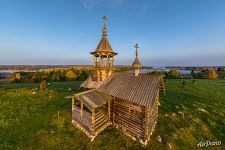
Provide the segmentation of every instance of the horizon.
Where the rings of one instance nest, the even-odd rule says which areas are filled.
[[[206,0],[188,0],[184,1],[174,0],[169,2],[165,0],[153,0],[149,1],[145,0],[141,1],[135,0],[130,1],[126,0],[82,0],[74,2],[70,0],[64,1],[63,0],[55,1],[51,0],[47,1],[34,1],[24,0],[20,1],[11,0],[0,2],[0,65],[92,65],[92,59],[90,52],[95,50],[101,38],[101,32],[103,25],[102,16],[106,15],[108,19],[107,24],[108,34],[108,38],[113,49],[118,55],[115,59],[116,65],[131,65],[135,56],[135,43],[139,43],[139,58],[143,66],[200,66],[225,66],[224,59],[225,61],[225,1],[221,0],[216,1]]]

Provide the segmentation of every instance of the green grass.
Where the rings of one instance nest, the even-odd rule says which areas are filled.
[[[97,136],[93,143],[78,129],[71,124],[71,100],[64,97],[79,92],[79,86],[81,82],[65,82],[51,83],[47,91],[38,91],[33,95],[32,88],[37,88],[40,84],[22,84],[0,83],[0,149],[73,149],[77,150],[82,149],[91,149],[95,150],[102,149],[106,150],[133,149],[167,149],[167,142],[171,143],[172,149],[200,149],[196,146],[200,141],[204,141],[208,140],[213,141],[220,140],[223,144],[219,146],[209,147],[209,149],[225,149],[225,80],[214,81],[206,80],[196,80],[194,85],[191,80],[187,80],[186,87],[182,87],[182,80],[166,80],[166,94],[160,93],[160,101],[158,122],[155,130],[148,145],[144,147],[137,142],[133,141],[124,134],[118,130],[110,127]],[[162,142],[158,142],[156,138],[159,134],[162,138]],[[205,109],[208,113],[199,111],[198,109]],[[184,113],[184,117],[179,112]]]

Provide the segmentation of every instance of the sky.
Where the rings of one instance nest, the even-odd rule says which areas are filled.
[[[114,51],[119,53],[115,59],[117,65],[130,65],[134,59],[135,55],[135,43],[139,43],[139,58],[142,65],[149,66],[202,66],[225,65],[225,0],[0,0],[0,65],[63,65],[92,64],[92,58],[90,52],[95,50],[101,37],[101,32],[103,25],[102,17],[106,14],[107,18],[108,38]]]

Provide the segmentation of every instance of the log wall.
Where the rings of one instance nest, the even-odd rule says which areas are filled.
[[[150,137],[154,129],[155,125],[157,121],[158,113],[158,108],[159,90],[157,96],[150,107],[146,107],[121,99],[115,97],[105,104],[100,107],[93,109],[89,111],[85,111],[85,109],[82,109],[82,104],[80,108],[79,106],[73,105],[72,109],[73,113],[72,117],[74,121],[85,129],[85,130],[92,139],[99,133],[111,124],[113,124],[118,127],[123,129],[129,135],[136,138],[141,140],[141,143],[146,144]],[[74,99],[72,103],[74,104]]]
[[[133,137],[140,139],[144,141],[148,141],[152,132],[157,121],[158,113],[158,105],[157,100],[158,102],[158,95],[154,101],[153,100],[153,105],[150,107],[146,107],[129,102],[118,98],[114,98],[112,102],[111,107],[112,108],[111,113],[113,114],[111,119],[112,123],[123,129],[130,135]]]
[[[94,119],[94,123],[91,125],[93,125],[93,129],[95,133],[97,133],[104,128],[105,125],[110,122],[108,116],[107,112],[102,109],[104,108],[99,107],[101,108],[96,109],[95,112],[94,117],[93,115]],[[106,109],[105,107],[104,109]]]
[[[114,119],[114,124],[118,125],[120,127],[125,130],[131,135],[138,138],[144,138],[144,128],[143,123],[144,125],[144,119],[145,115],[144,108],[143,106],[136,105],[131,103],[127,101],[116,98],[114,100],[114,107],[115,105],[114,112],[114,116],[113,121]]]

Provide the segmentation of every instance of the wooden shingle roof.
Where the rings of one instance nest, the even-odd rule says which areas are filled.
[[[105,94],[99,92],[95,90],[91,90],[84,92],[76,94],[75,93],[75,98],[79,99],[82,102],[91,110],[99,107],[103,105],[104,104],[106,104],[111,97]]]
[[[96,82],[94,86],[91,87],[96,87],[96,91],[103,93],[123,99],[138,104],[145,106],[150,107],[152,102],[156,97],[157,96],[161,80],[161,76],[140,75],[136,77],[132,74],[126,73],[117,73],[119,74],[114,74],[105,80],[101,82]],[[85,80],[86,84],[86,85],[90,87],[91,83],[89,86]]]
[[[109,42],[107,36],[107,32],[106,21],[106,19],[107,21],[106,16],[103,17],[104,21],[104,26],[102,30],[102,37],[97,47],[94,52],[91,52],[92,55],[99,57],[101,54],[101,58],[102,56],[104,57],[108,56],[111,57],[117,55],[117,53],[113,51],[113,50]]]
[[[95,51],[95,52],[99,52],[104,51],[114,53],[114,52],[106,36],[103,36],[100,41]]]
[[[98,87],[99,83],[99,82],[92,80],[94,79],[90,76],[79,86],[81,87],[89,89],[96,89]]]

